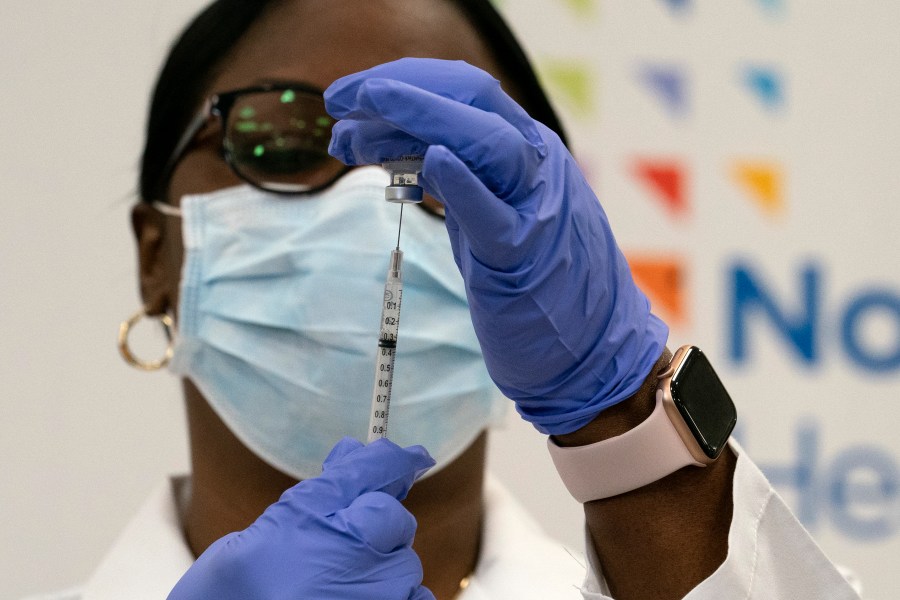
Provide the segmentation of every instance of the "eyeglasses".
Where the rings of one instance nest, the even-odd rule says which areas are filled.
[[[218,120],[220,128],[222,156],[236,175],[251,185],[266,191],[284,195],[312,193],[329,186],[350,169],[327,153],[334,121],[327,113],[321,91],[300,83],[278,83],[246,88],[212,95],[191,122],[176,146],[163,172],[163,182],[168,180],[194,140],[203,129]]]

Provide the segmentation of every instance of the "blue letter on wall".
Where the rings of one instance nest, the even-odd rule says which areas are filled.
[[[730,349],[731,358],[738,363],[748,360],[749,330],[752,323],[762,319],[766,320],[802,361],[812,365],[817,359],[817,330],[819,306],[819,271],[814,265],[807,265],[799,274],[799,304],[792,312],[784,309],[760,278],[747,264],[737,263],[732,268],[731,340]]]
[[[892,291],[874,289],[865,291],[851,301],[844,315],[841,327],[843,344],[851,360],[859,366],[872,372],[881,373],[892,373],[900,367],[900,338],[895,336],[887,350],[879,351],[868,346],[860,332],[860,322],[870,314],[880,312],[888,316],[898,327],[893,328],[894,333],[900,329],[900,297]]]

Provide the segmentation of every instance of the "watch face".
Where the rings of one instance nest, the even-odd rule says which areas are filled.
[[[692,347],[671,382],[671,392],[673,401],[705,454],[710,458],[717,458],[722,451],[736,423],[736,409],[731,399],[705,355],[697,347]]]

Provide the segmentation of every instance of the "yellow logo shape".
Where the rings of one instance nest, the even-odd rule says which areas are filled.
[[[767,214],[774,215],[783,211],[785,205],[783,192],[784,176],[781,166],[777,163],[769,161],[736,161],[732,169],[733,174],[736,180],[745,190],[753,201]]]

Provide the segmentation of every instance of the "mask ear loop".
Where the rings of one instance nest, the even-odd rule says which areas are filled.
[[[159,212],[164,215],[177,218],[182,218],[183,214],[180,208],[160,201],[153,201],[151,204],[152,207]]]
[[[143,307],[136,313],[121,323],[118,335],[118,347],[120,354],[129,365],[137,369],[150,372],[160,370],[168,364],[174,353],[173,335],[174,327],[174,320],[166,314],[152,317],[162,323],[168,342],[163,358],[153,361],[145,361],[138,358],[132,353],[128,344],[128,337],[131,330],[139,321],[148,316]]]

